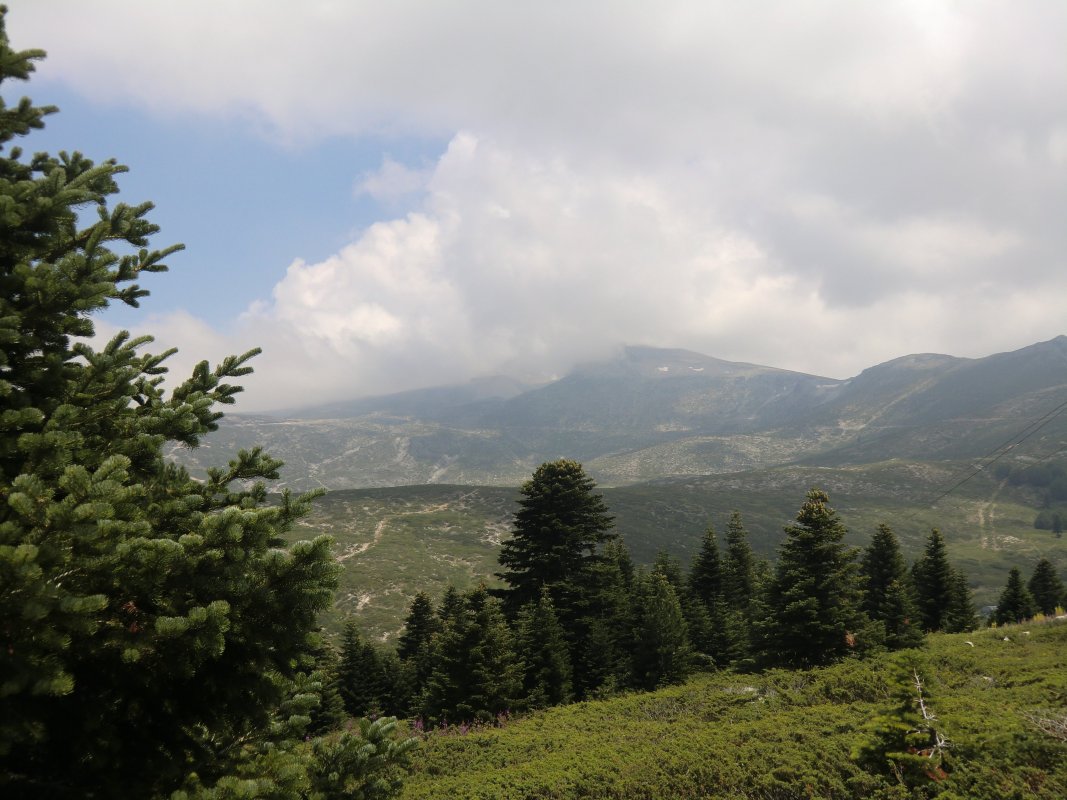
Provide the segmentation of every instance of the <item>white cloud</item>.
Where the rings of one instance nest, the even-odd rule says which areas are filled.
[[[570,4],[477,2],[356,4],[318,0],[300,4],[222,0],[178,3],[48,1],[13,10],[8,23],[15,43],[51,49],[41,72],[103,101],[133,103],[167,114],[225,116],[247,121],[280,140],[310,142],[329,136],[428,134],[451,139],[437,163],[409,165],[384,156],[379,170],[354,178],[355,191],[393,210],[328,259],[292,263],[283,279],[230,330],[216,334],[188,315],[167,317],[164,330],[205,347],[261,341],[266,349],[248,406],[286,405],[347,395],[405,388],[497,371],[555,373],[628,342],[683,346],[717,355],[843,377],[911,350],[982,355],[1062,333],[1067,251],[1067,81],[1062,44],[1067,38],[1067,4],[897,2]]]
[[[411,168],[386,156],[378,170],[362,175],[355,185],[356,195],[366,195],[384,203],[394,203],[404,198],[424,192],[430,175],[429,170]]]

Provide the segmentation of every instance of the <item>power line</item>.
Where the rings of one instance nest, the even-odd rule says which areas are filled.
[[[1015,433],[980,459],[963,478],[938,494],[930,501],[922,504],[931,507],[972,479],[978,474],[994,464],[1014,449],[1037,433],[1057,416],[1067,409],[1066,400],[1041,417],[1033,420],[1018,432]],[[1058,453],[1055,452],[1044,458],[1050,458]],[[905,518],[914,518],[915,512]]]

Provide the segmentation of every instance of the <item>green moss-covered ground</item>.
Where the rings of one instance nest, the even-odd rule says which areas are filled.
[[[636,694],[553,709],[481,731],[433,733],[424,738],[414,758],[416,769],[402,796],[408,800],[475,798],[891,798],[936,796],[962,798],[1067,798],[1067,745],[1038,731],[1025,715],[1033,710],[1067,714],[1067,624],[1061,622],[929,637],[926,647],[914,655],[940,728],[951,743],[948,778],[909,792],[890,775],[865,772],[850,755],[864,739],[870,719],[891,707],[888,656],[802,672],[775,671],[753,675],[711,674],[650,694]]]

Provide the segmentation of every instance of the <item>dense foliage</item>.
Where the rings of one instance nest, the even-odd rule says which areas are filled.
[[[364,645],[358,649],[372,659],[350,674],[364,678],[352,692],[366,697],[359,709],[416,717],[422,726],[483,724],[529,710],[630,690],[648,690],[683,681],[696,670],[729,668],[736,671],[821,664],[922,645],[923,623],[916,598],[923,598],[941,615],[928,624],[968,631],[978,624],[964,574],[949,563],[944,538],[934,530],[922,555],[909,571],[891,528],[882,524],[862,554],[842,543],[845,530],[823,491],[811,489],[787,533],[774,573],[752,554],[741,515],[732,513],[723,550],[710,524],[688,571],[673,557],[661,552],[650,567],[635,567],[623,543],[599,526],[600,542],[561,534],[540,482],[551,474],[559,501],[568,508],[593,509],[597,526],[607,525],[607,510],[577,462],[554,462],[540,468],[522,496],[537,492],[541,523],[528,527],[528,504],[516,518],[516,542],[502,550],[511,565],[519,547],[533,568],[511,571],[500,602],[482,587],[462,594],[451,586],[435,608],[429,597],[419,593],[412,603],[396,654]],[[526,597],[537,590],[536,597],[509,613],[508,602],[519,586]],[[582,577],[574,584],[560,576],[567,570]],[[1038,571],[1036,580],[1048,582],[1048,567]],[[565,484],[579,491],[560,491],[560,474]],[[357,635],[350,623],[343,642]],[[570,605],[560,614],[555,597]],[[579,548],[566,546],[567,541],[585,541]],[[386,675],[382,684],[369,676]]]
[[[258,450],[244,451],[200,482],[162,456],[165,444],[198,445],[241,389],[229,381],[248,373],[253,351],[211,367],[202,361],[189,378],[166,393],[162,383],[167,355],[142,352],[151,340],[120,333],[107,343],[94,340],[93,313],[116,301],[133,306],[147,293],[135,283],[142,273],[164,271],[164,261],[178,246],[153,251],[147,244],[157,229],[147,218],[151,203],[107,205],[123,167],[112,161],[96,164],[78,153],[26,155],[10,142],[39,129],[53,108],[38,108],[26,99],[0,106],[0,416],[0,795],[13,798],[156,797],[332,797],[359,790],[382,796],[396,787],[391,767],[409,746],[392,741],[387,720],[351,734],[308,740],[315,714],[327,726],[316,616],[331,603],[336,570],[326,537],[285,547],[282,535],[305,509],[311,495],[266,504],[265,480],[276,478],[280,463]],[[0,83],[26,79],[43,53],[10,49],[0,7]]]
[[[1067,624],[1060,623],[927,637],[927,647],[803,671],[772,670],[757,675],[723,672],[699,676],[679,686],[543,711],[500,728],[435,733],[424,738],[415,772],[403,787],[405,800],[545,798],[825,798],[999,800],[1006,798],[1057,800],[1067,795],[1067,745],[1062,739],[1062,699],[1067,693]],[[935,762],[919,752],[933,746],[939,734],[949,746]],[[937,720],[922,722],[914,676],[921,679],[923,701]]]

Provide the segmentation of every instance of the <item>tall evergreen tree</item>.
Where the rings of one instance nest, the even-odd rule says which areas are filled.
[[[439,623],[439,629],[451,624],[455,624],[461,621],[466,607],[466,600],[454,585],[449,584],[446,588],[437,612]]]
[[[311,677],[320,684],[319,694],[320,702],[312,711],[308,731],[313,735],[323,734],[339,729],[346,720],[347,715],[340,689],[339,661],[338,654],[332,646],[325,644],[320,647],[316,656],[315,669]]]
[[[355,621],[347,621],[344,627],[338,657],[338,689],[347,713],[355,717],[363,717],[382,709],[382,698],[385,688],[379,655],[372,644],[363,640]]]
[[[1019,569],[1014,567],[1010,571],[1007,583],[999,599],[993,618],[996,623],[1001,625],[1011,623],[1021,622],[1033,616],[1035,611],[1035,605],[1033,599],[1023,582]]]
[[[77,153],[25,155],[12,141],[40,129],[53,108],[35,107],[29,99],[8,103],[12,81],[28,78],[41,51],[14,51],[7,40],[6,10],[0,10],[0,149],[0,582],[0,795],[6,797],[167,797],[195,773],[202,788],[256,778],[263,792],[275,791],[279,780],[309,782],[315,756],[297,757],[318,691],[311,691],[317,617],[332,601],[336,570],[326,538],[287,546],[284,536],[311,496],[267,504],[265,481],[275,480],[281,464],[257,449],[241,452],[199,481],[164,456],[172,446],[195,447],[218,426],[222,406],[233,402],[255,350],[211,366],[201,361],[187,380],[162,385],[168,355],[144,352],[152,339],[121,332],[109,341],[94,339],[94,316],[113,302],[134,307],[148,293],[136,284],[143,273],[161,272],[178,246],[152,249],[151,204],[112,204],[122,166],[111,160],[95,163]],[[341,735],[336,746],[347,749],[360,737]]]
[[[477,720],[492,720],[497,714],[516,708],[522,697],[522,663],[516,654],[513,636],[499,607],[499,603],[483,586],[465,595],[462,612],[449,620],[435,640],[434,666],[423,699],[422,713],[432,721],[467,722]]]
[[[936,528],[930,533],[923,553],[913,566],[912,574],[924,631],[937,631],[946,629],[946,617],[953,595],[954,576],[952,567],[948,559],[946,546],[943,535]]]
[[[665,576],[656,572],[649,574],[640,571],[636,577],[632,599],[633,609],[633,628],[632,673],[634,685],[638,688],[650,690],[660,686],[684,680],[689,671],[691,651],[685,622],[677,595]]]
[[[710,659],[712,664],[723,665],[727,662],[726,650],[730,649],[726,641],[728,609],[723,596],[723,570],[716,535],[710,522],[702,539],[701,547],[693,561],[687,582],[687,591],[680,596],[692,646],[704,658]]]
[[[441,618],[435,613],[432,602],[424,592],[419,592],[413,600],[397,645],[397,655],[400,661],[394,690],[395,702],[400,714],[410,714],[415,712],[418,698],[425,689],[433,668],[433,638],[440,633],[443,624]]]
[[[593,564],[584,590],[580,596],[581,603],[571,621],[561,620],[571,653],[572,690],[577,698],[585,698],[596,692],[608,693],[628,682],[630,674],[629,649],[629,616],[635,569],[628,550],[622,542],[615,538],[604,547],[604,557]]]
[[[723,595],[723,572],[716,535],[713,526],[709,523],[701,542],[701,547],[693,561],[688,578],[688,584],[692,594],[706,606],[710,607],[720,601]]]
[[[397,653],[402,660],[408,660],[416,657],[427,649],[433,634],[440,630],[440,620],[435,616],[432,601],[426,593],[418,592],[412,602],[405,620],[403,630],[398,638]]]
[[[590,644],[606,645],[611,623],[604,615],[610,610],[604,605],[612,588],[604,585],[604,580],[616,573],[605,567],[603,547],[616,539],[612,519],[601,496],[594,493],[595,484],[576,461],[559,460],[542,464],[520,490],[519,509],[515,516],[513,537],[502,544],[498,562],[504,570],[498,575],[508,587],[494,592],[503,599],[506,612],[513,620],[522,607],[539,599],[542,588],[547,588],[558,617],[567,634],[575,693],[581,696],[594,685],[588,682],[605,669],[604,653],[591,651]]]
[[[748,614],[750,604],[755,596],[757,579],[756,558],[751,548],[740,512],[734,510],[729,521],[725,538],[726,548],[721,567],[722,576],[721,580],[724,599],[730,609]]]
[[[1038,563],[1028,583],[1028,588],[1034,600],[1037,610],[1048,616],[1054,615],[1057,607],[1067,602],[1064,598],[1065,593],[1064,585],[1057,575],[1054,565],[1046,558],[1041,558]]]
[[[652,571],[661,575],[670,583],[676,594],[680,594],[685,588],[685,579],[682,566],[679,559],[671,555],[665,550],[659,550],[652,566]]]
[[[958,633],[973,630],[978,624],[977,608],[974,603],[972,594],[966,574],[959,569],[953,568],[951,576],[949,602],[944,621],[944,631],[950,633]]]
[[[463,719],[493,720],[500,714],[515,709],[520,703],[523,696],[523,663],[516,650],[514,636],[503,614],[498,600],[490,596],[484,585],[468,595],[469,625],[465,641],[471,681],[471,691],[457,709]]]
[[[565,633],[556,616],[547,587],[536,604],[529,604],[520,612],[518,620],[518,650],[525,663],[524,687],[528,707],[539,708],[569,702],[572,696],[571,666]]]
[[[819,489],[811,489],[797,516],[797,524],[785,528],[786,538],[780,549],[775,575],[767,594],[768,617],[760,621],[761,652],[764,662],[800,667],[829,663],[848,654],[855,644],[857,634],[870,626],[859,607],[860,595],[854,549],[844,546],[843,540],[846,530],[829,504],[829,497]]]
[[[613,521],[601,496],[594,493],[595,484],[578,462],[566,460],[543,463],[520,489],[519,510],[515,515],[513,537],[502,544],[498,561],[503,569],[498,575],[507,585],[507,589],[501,592],[506,608],[514,612],[526,604],[538,601],[542,587],[547,587],[558,612],[564,620],[569,616],[598,556],[598,548],[616,537],[613,529]]]
[[[893,650],[917,646],[922,640],[921,625],[908,571],[897,540],[891,529],[885,525],[879,525],[878,529],[862,556],[860,567],[863,592],[862,610],[872,619],[884,625],[886,646]]]

